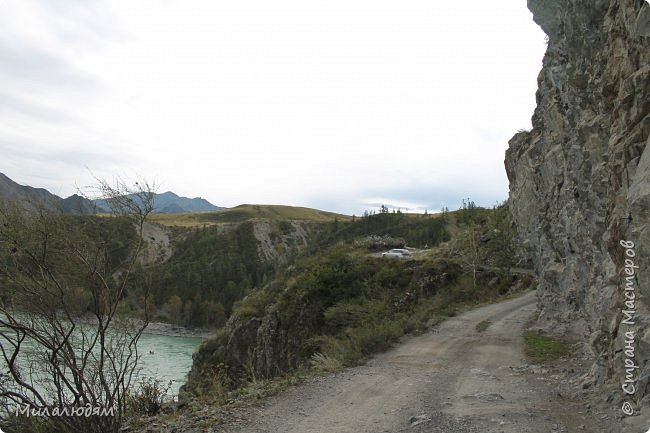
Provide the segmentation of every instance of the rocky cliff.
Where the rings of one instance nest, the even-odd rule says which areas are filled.
[[[607,384],[618,389],[609,395],[620,401],[629,401],[635,410],[648,410],[650,401],[650,145],[650,5],[642,0],[527,0],[534,19],[548,36],[548,46],[538,78],[537,106],[532,119],[532,131],[518,133],[510,140],[505,162],[510,184],[510,209],[521,236],[521,240],[539,274],[538,305],[540,311],[537,326],[548,332],[565,335],[582,342],[583,353],[593,364],[589,375],[584,377],[584,387]]]

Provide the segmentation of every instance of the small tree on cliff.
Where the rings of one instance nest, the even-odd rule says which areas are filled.
[[[473,224],[458,235],[458,250],[459,256],[464,265],[469,266],[472,276],[473,288],[476,288],[478,268],[480,264],[480,255],[478,233],[477,228]]]
[[[511,268],[514,264],[517,247],[517,243],[518,237],[516,228],[513,223],[506,203],[502,203],[501,205],[495,206],[488,221],[490,240],[487,253],[496,266],[500,268],[502,273],[509,274]]]

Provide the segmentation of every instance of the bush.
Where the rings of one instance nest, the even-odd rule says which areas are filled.
[[[391,315],[391,310],[390,305],[385,299],[375,300],[368,300],[361,298],[345,299],[324,311],[325,326],[331,331],[335,331],[350,327],[356,327],[366,323],[383,320]]]
[[[273,302],[273,296],[264,289],[260,289],[247,296],[234,304],[233,311],[238,313],[241,318],[263,317],[265,314],[266,307]]]
[[[172,384],[171,379],[165,387],[163,383],[160,379],[148,377],[140,380],[137,390],[127,396],[126,401],[128,412],[132,415],[139,415],[152,416],[158,414],[162,408],[166,396]]]
[[[318,336],[311,340],[312,343],[320,348],[320,353],[328,358],[330,363],[337,362],[344,366],[351,366],[358,362],[363,356],[358,346],[353,343],[350,339],[331,336]]]
[[[31,417],[23,415],[16,416],[14,413],[9,413],[7,417],[3,420],[2,426],[7,432],[16,433],[69,433],[71,432],[66,426],[61,423],[56,422],[56,419],[41,417]]]
[[[367,356],[373,353],[384,351],[392,346],[404,333],[402,325],[399,321],[385,321],[387,322],[376,324],[372,324],[356,328],[349,329],[346,333],[347,337],[351,340],[351,343],[358,347],[363,356]]]
[[[351,326],[355,326],[367,318],[368,312],[368,308],[359,300],[355,299],[353,300],[344,300],[325,310],[323,315],[327,326],[333,329],[340,329]]]
[[[227,366],[223,363],[218,363],[211,371],[206,374],[205,381],[206,386],[200,396],[202,400],[213,403],[222,404],[226,402],[228,394],[232,387],[232,381],[229,376]]]

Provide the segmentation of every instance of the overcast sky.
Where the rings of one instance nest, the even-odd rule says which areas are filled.
[[[535,102],[536,81],[545,47],[543,33],[532,19],[525,0],[401,1],[365,0],[234,0],[0,0],[0,170],[19,183],[45,188],[64,197],[76,192],[77,187],[92,183],[93,175],[104,178],[140,176],[157,181],[160,193],[169,190],[190,197],[201,196],[221,207],[249,203],[300,205],[351,214],[385,205],[416,211],[458,208],[464,196],[488,207],[507,198],[508,187],[503,162],[508,139],[519,129],[529,128]]]

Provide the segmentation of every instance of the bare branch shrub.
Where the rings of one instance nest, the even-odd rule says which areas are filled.
[[[133,384],[138,361],[137,343],[149,320],[149,287],[139,287],[145,298],[141,317],[124,318],[115,314],[127,294],[138,282],[132,278],[145,242],[142,235],[144,223],[153,208],[154,186],[142,181],[131,187],[119,179],[114,186],[100,180],[95,192],[111,207],[111,216],[81,216],[64,215],[49,207],[36,204],[5,206],[0,209],[0,363],[5,370],[0,377],[0,422],[11,432],[30,424],[44,431],[99,433],[118,432],[124,420],[128,390]],[[120,224],[118,231],[107,235],[106,228]],[[123,245],[115,243],[111,236],[123,237]],[[40,415],[38,423],[34,415]]]

